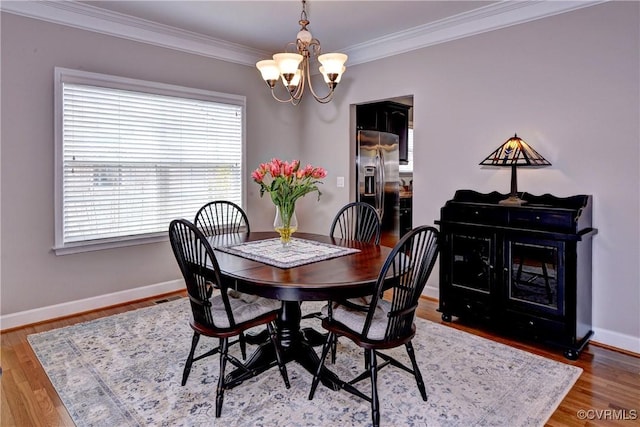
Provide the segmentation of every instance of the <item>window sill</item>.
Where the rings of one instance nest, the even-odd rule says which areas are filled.
[[[168,241],[168,235],[165,233],[157,235],[153,235],[142,237],[128,238],[106,239],[98,241],[75,242],[62,246],[56,246],[52,248],[56,256],[66,255],[87,252],[95,251],[148,244]]]

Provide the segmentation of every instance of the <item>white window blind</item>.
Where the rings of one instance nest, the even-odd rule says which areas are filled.
[[[244,98],[219,100],[221,94],[79,72],[67,73],[63,70],[57,70],[60,74],[59,101],[61,112],[61,140],[59,170],[61,181],[59,206],[60,222],[57,226],[56,248],[101,243],[110,243],[143,238],[166,236],[170,220],[177,218],[193,219],[198,209],[207,202],[216,199],[228,200],[242,206],[243,172]]]

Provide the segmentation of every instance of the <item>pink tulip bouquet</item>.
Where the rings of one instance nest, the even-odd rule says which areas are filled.
[[[321,193],[317,185],[322,183],[321,179],[327,177],[327,171],[321,167],[316,167],[309,165],[301,168],[299,159],[289,162],[274,158],[268,163],[262,163],[251,175],[254,181],[260,185],[260,196],[262,197],[265,192],[269,193],[273,202],[279,210],[284,227],[289,228],[291,218],[294,214],[297,199],[304,196],[309,193],[317,191],[319,200]]]

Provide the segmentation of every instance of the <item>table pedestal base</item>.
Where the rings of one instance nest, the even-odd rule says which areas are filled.
[[[300,325],[301,316],[300,303],[295,301],[283,301],[281,311],[276,322],[279,344],[281,348],[284,364],[293,361],[298,363],[314,376],[320,361],[318,356],[313,347],[324,343],[323,334],[309,328],[301,330]],[[261,373],[272,367],[277,365],[275,351],[269,337],[262,333],[249,339],[254,342],[256,338],[264,340],[245,362],[246,371],[242,369],[237,369],[229,373],[224,380],[228,383],[228,388],[233,388],[245,380]],[[338,391],[341,387],[341,382],[334,373],[323,367],[320,376],[322,383],[329,388]]]

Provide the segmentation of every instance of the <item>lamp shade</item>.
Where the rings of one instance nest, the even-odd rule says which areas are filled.
[[[482,161],[479,165],[494,166],[507,166],[511,167],[511,187],[510,194],[508,198],[499,202],[500,204],[507,205],[518,206],[527,202],[519,198],[517,192],[517,176],[516,167],[539,167],[552,165],[550,163],[523,140],[515,134],[514,137],[510,138],[501,145]]]
[[[326,72],[324,67],[320,65],[319,70],[320,72],[323,76],[325,83],[332,83],[331,78]],[[334,83],[339,83],[342,75],[346,69],[347,68],[343,66],[341,72],[342,73],[339,73],[335,79]]]
[[[522,166],[526,167],[539,166],[548,166],[552,164],[550,163],[523,140],[515,134],[495,150],[480,163],[480,165],[501,166]]]
[[[301,69],[297,69],[292,77],[290,82],[287,82],[286,78],[283,74],[282,79],[282,81],[285,86],[289,88],[289,90],[293,90],[299,85],[302,75]]]
[[[277,80],[280,75],[280,71],[275,61],[273,60],[263,60],[256,63],[256,66],[261,73],[262,77],[265,81],[273,80]]]
[[[330,81],[335,82],[339,81],[341,76],[345,69],[344,64],[347,60],[348,56],[343,53],[326,53],[323,55],[318,56],[318,61],[322,66],[322,70],[320,71],[325,77],[325,82],[328,78]]]
[[[303,55],[292,53],[279,53],[273,55],[273,59],[276,63],[279,69],[281,74],[289,74],[293,75],[298,68],[300,63],[303,59]]]

